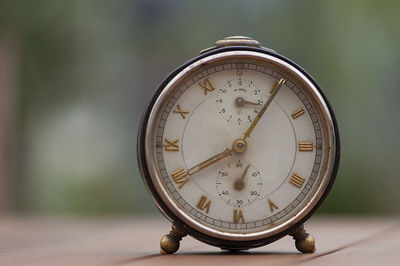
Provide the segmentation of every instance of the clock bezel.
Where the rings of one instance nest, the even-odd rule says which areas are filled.
[[[144,114],[140,125],[137,145],[138,151],[138,163],[144,181],[155,203],[159,209],[168,219],[179,227],[184,229],[189,234],[203,242],[219,247],[231,249],[244,249],[251,248],[267,244],[276,240],[286,235],[303,223],[315,212],[324,200],[331,189],[337,173],[340,155],[340,146],[338,128],[335,116],[329,102],[319,86],[311,76],[302,68],[290,60],[267,49],[242,46],[237,47],[227,47],[215,49],[200,55],[181,66],[170,74],[161,84],[153,96],[151,101],[147,109]],[[214,229],[207,228],[199,223],[194,223],[192,218],[188,218],[181,214],[177,207],[168,200],[162,192],[155,176],[154,167],[154,163],[151,159],[153,152],[148,140],[151,133],[151,125],[156,120],[154,108],[157,102],[159,108],[161,108],[159,98],[162,93],[165,98],[166,91],[172,80],[177,80],[189,71],[188,66],[200,65],[206,61],[216,59],[228,55],[239,54],[255,55],[259,53],[261,58],[270,60],[271,58],[280,62],[284,62],[294,73],[302,75],[304,81],[308,82],[310,86],[320,98],[321,108],[324,112],[329,126],[328,131],[330,135],[331,149],[330,155],[333,160],[326,172],[316,193],[312,196],[312,200],[298,213],[287,221],[275,228],[251,234],[243,235],[228,233],[219,233],[215,234]],[[153,163],[153,167],[148,166]]]

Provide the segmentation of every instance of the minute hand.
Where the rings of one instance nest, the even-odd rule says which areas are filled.
[[[271,90],[271,94],[270,96],[262,108],[259,112],[250,126],[247,130],[244,135],[244,139],[248,138],[255,127],[269,106],[281,87],[285,82],[285,80],[283,79],[279,79],[281,80],[275,82]]]

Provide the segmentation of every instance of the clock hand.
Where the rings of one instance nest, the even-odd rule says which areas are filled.
[[[219,153],[200,163],[189,169],[187,172],[188,175],[192,175],[207,167],[224,158],[232,155],[232,149],[228,149],[227,147],[227,149]]]
[[[194,166],[187,171],[187,175],[192,175],[207,167],[224,158],[232,155],[232,150],[235,150],[237,152],[244,152],[245,150],[240,149],[243,144],[242,141],[245,145],[245,139],[250,136],[251,133],[258,122],[267,109],[278,92],[281,86],[285,83],[285,79],[281,79],[277,82],[275,82],[271,90],[271,95],[260,111],[257,115],[253,122],[245,133],[244,139],[239,139],[234,142],[233,149],[227,149]]]
[[[244,181],[243,181],[249,168],[251,165],[250,163],[245,169],[245,170],[242,174],[240,178],[239,178],[235,181],[234,186],[235,190],[239,190],[238,191],[243,189],[244,187]]]
[[[280,81],[275,82],[272,88],[271,89],[271,94],[270,96],[260,111],[257,115],[254,120],[251,124],[247,130],[244,135],[244,139],[248,138],[255,127],[269,106],[281,87],[285,82],[285,80],[283,79],[278,80]]]
[[[256,103],[244,100],[242,97],[238,97],[235,101],[235,103],[237,107],[241,107],[246,105],[257,106],[261,107],[261,104],[260,103]]]

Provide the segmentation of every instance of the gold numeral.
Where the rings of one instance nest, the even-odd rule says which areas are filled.
[[[296,173],[293,173],[291,176],[291,178],[289,180],[290,183],[298,188],[302,188],[301,187],[303,184],[305,180],[303,177]]]
[[[208,94],[207,93],[207,92],[215,90],[215,89],[212,83],[209,78],[204,79],[203,81],[199,82],[199,84],[204,90],[204,95]]]
[[[184,185],[188,180],[189,179],[185,178],[187,174],[186,170],[184,168],[180,168],[171,173],[171,175],[176,183],[179,184],[179,189],[183,187]]]
[[[275,204],[277,203],[275,203],[270,199],[268,197],[268,202],[270,209],[271,212],[273,212],[275,207],[275,209],[279,209],[279,207]]]
[[[233,211],[233,223],[245,223],[244,217],[242,211],[243,210],[239,210],[235,209]]]
[[[177,139],[173,141],[171,141],[166,138],[165,139],[166,144],[165,146],[165,150],[168,151],[179,151],[179,145],[177,144],[179,140],[180,139]]]
[[[211,200],[207,200],[209,199],[203,195],[202,195],[197,204],[196,207],[200,209],[201,210],[206,210],[206,213],[209,213],[210,206],[211,204]]]
[[[311,142],[300,142],[299,141],[298,146],[299,151],[313,151],[313,143]]]
[[[291,114],[292,118],[295,119],[302,115],[303,113],[304,115],[304,111],[303,108],[300,108],[298,109]]]
[[[178,103],[177,107],[178,108],[172,111],[175,113],[180,113],[180,115],[181,115],[184,120],[186,117],[185,115],[190,113],[189,112],[189,111],[181,109],[180,105]]]

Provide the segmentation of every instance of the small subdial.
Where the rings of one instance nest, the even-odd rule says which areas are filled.
[[[260,90],[253,81],[240,77],[235,78],[224,82],[218,91],[217,98],[218,113],[229,123],[239,126],[246,126],[251,124],[254,118],[263,106],[266,97],[261,89]]]
[[[255,201],[261,197],[262,181],[262,172],[251,163],[240,160],[231,160],[217,173],[216,183],[217,193],[219,197],[229,205],[237,207],[244,207],[250,205]]]

